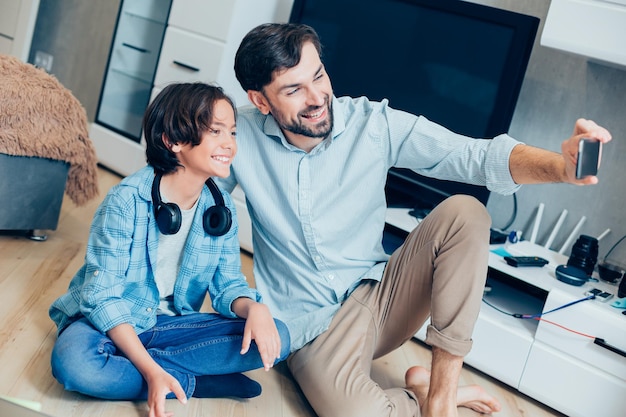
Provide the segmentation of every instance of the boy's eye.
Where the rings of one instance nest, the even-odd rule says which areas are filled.
[[[219,135],[220,131],[217,129],[209,128],[209,133],[213,135]]]
[[[236,131],[232,131],[231,134],[231,136],[236,137],[237,136],[237,132]]]

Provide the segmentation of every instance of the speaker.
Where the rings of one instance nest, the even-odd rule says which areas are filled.
[[[576,286],[581,286],[588,281],[589,277],[585,271],[577,267],[572,266],[568,265],[560,265],[556,267],[555,274],[557,279],[568,284]]]
[[[220,190],[210,177],[205,183],[211,193],[216,204],[208,208],[203,215],[203,228],[207,234],[214,236],[221,236],[227,233],[230,229],[232,225],[232,215],[230,210],[226,207]],[[152,186],[152,196],[154,207],[155,217],[160,232],[167,235],[176,234],[180,229],[182,221],[182,216],[180,208],[174,203],[163,203],[160,194],[160,185],[162,174],[156,174]]]

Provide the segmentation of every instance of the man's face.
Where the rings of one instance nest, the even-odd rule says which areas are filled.
[[[301,61],[294,67],[276,73],[272,82],[264,88],[262,92],[250,92],[256,97],[251,99],[264,114],[271,113],[283,131],[287,139],[292,143],[300,143],[307,139],[323,139],[329,135],[333,125],[333,120],[331,108],[332,98],[332,87],[318,53],[313,44],[305,43],[302,49]]]

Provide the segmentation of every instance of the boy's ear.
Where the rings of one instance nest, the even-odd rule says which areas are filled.
[[[176,153],[180,151],[180,145],[177,143],[172,144],[165,134],[162,134],[162,140],[166,148],[170,150],[172,152]]]
[[[270,107],[268,102],[265,96],[259,91],[252,90],[248,90],[248,97],[250,102],[259,109],[262,113],[266,115],[270,113]]]

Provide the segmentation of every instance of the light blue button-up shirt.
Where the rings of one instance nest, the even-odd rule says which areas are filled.
[[[68,291],[53,303],[49,311],[50,317],[57,323],[59,333],[72,322],[86,316],[94,326],[103,333],[122,323],[130,323],[138,334],[155,325],[160,299],[154,276],[156,265],[159,237],[151,191],[154,175],[152,167],[148,166],[124,179],[110,190],[95,213],[91,226],[84,264],[71,281]],[[204,230],[202,216],[207,209],[216,204],[208,188],[204,187],[198,201],[192,225],[185,243],[178,275],[174,288],[173,307],[177,314],[189,314],[200,310],[206,296],[210,295],[213,309],[229,318],[237,317],[231,308],[232,302],[238,297],[247,297],[257,301],[261,300],[257,291],[250,288],[241,272],[237,220],[234,216],[231,229],[224,236],[210,236]],[[224,193],[224,204],[234,213],[235,208],[230,195]]]
[[[423,175],[484,185],[494,192],[511,193],[517,189],[508,169],[509,153],[518,142],[504,134],[492,140],[468,140],[423,118],[390,108],[387,101],[371,102],[364,98],[353,99],[345,97],[333,100],[334,126],[331,135],[308,153],[289,144],[274,119],[250,107],[240,109],[237,121],[238,153],[231,168],[231,176],[219,184],[230,192],[238,183],[245,193],[253,231],[255,285],[275,316],[288,324],[292,340],[292,350],[298,349],[325,330],[342,303],[363,279],[380,280],[388,257],[382,248],[382,237],[385,221],[386,203],[384,189],[389,167],[410,168]]]

